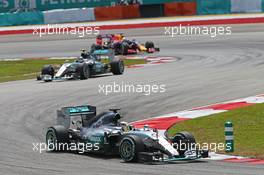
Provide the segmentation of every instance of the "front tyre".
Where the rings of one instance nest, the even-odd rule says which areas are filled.
[[[125,68],[124,63],[122,60],[114,60],[116,61],[112,61],[110,64],[111,68],[111,72],[115,75],[119,75],[123,74]]]
[[[48,128],[47,132],[46,133],[46,142],[48,150],[49,151],[60,152],[69,150],[68,149],[69,135],[67,130],[64,126],[58,125]]]
[[[37,75],[36,77],[37,81],[38,81],[42,80],[41,75]]]
[[[55,70],[53,66],[51,65],[46,65],[42,68],[41,73],[41,75],[47,75],[51,77],[50,79],[44,79],[45,82],[48,82],[52,81],[53,78],[55,74]],[[38,77],[37,78],[38,80]]]
[[[133,136],[125,136],[121,141],[120,143],[119,150],[120,157],[126,162],[136,162],[138,159],[138,154],[141,152],[145,151],[145,147],[142,141],[139,137]]]
[[[120,157],[126,162],[132,162],[136,161],[137,156],[136,155],[136,144],[133,139],[129,137],[126,137],[122,139],[119,149]]]
[[[172,142],[173,143],[175,148],[176,148],[178,152],[181,157],[184,157],[186,151],[191,150],[196,150],[196,141],[193,135],[190,133],[186,131],[183,131],[178,133],[173,137]]]
[[[90,78],[90,69],[88,65],[87,64],[83,64],[80,69],[80,78],[81,80],[85,80],[89,78]]]

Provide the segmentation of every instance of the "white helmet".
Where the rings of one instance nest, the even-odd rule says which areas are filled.
[[[121,123],[120,121],[120,124],[122,128],[122,129],[124,132],[128,132],[132,130],[132,126],[130,125],[126,122],[122,121]]]

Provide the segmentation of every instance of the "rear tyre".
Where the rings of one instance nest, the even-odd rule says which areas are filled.
[[[113,49],[115,53],[115,55],[122,55],[122,51],[123,53],[122,48],[122,43],[116,43],[113,45]]]
[[[102,47],[100,45],[94,44],[91,46],[91,48],[90,52],[92,53],[97,50],[100,50]]]
[[[145,149],[144,145],[142,141],[139,137],[127,136],[125,136],[121,141],[120,143],[119,150],[120,157],[126,162],[136,162],[138,159],[138,154],[139,152],[143,152]]]
[[[196,141],[193,135],[190,133],[186,131],[185,131],[177,133],[174,137],[173,136],[172,142],[174,145],[174,146],[177,150],[180,156],[184,156],[184,153],[189,150],[195,150],[196,142]]]
[[[80,78],[81,80],[85,80],[89,78],[90,78],[90,69],[88,65],[87,64],[83,64],[80,69]]]
[[[127,55],[128,54],[129,44],[127,42],[123,42],[123,44],[122,42],[120,47],[121,47],[120,51],[121,49],[121,55]]]
[[[48,150],[48,151],[57,152],[67,151],[68,149],[69,135],[67,130],[64,126],[60,125],[58,125],[48,128],[47,132],[46,133],[46,142]]]
[[[147,41],[145,44],[145,46],[147,49],[152,48],[154,48],[154,43],[151,41]]]
[[[123,74],[125,67],[124,66],[124,62],[121,60],[115,60],[117,61],[112,61],[110,64],[111,68],[111,72],[115,75],[119,75]]]

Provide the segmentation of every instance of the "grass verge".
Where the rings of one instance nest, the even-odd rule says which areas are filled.
[[[202,143],[225,143],[224,136],[224,123],[227,121],[232,121],[234,125],[234,134],[235,152],[231,154],[236,155],[247,156],[262,159],[264,159],[264,122],[264,104],[257,104],[255,105],[246,107],[227,112],[212,115],[205,117],[184,121],[173,126],[168,132],[170,136],[171,136],[180,131],[186,130],[192,133],[196,138],[197,142]],[[218,151],[218,153],[226,153],[222,151]]]
[[[0,61],[0,82],[4,82],[11,81],[28,79],[35,78],[37,74],[39,74],[42,67],[47,64],[58,65],[62,64],[67,60],[65,59],[24,59],[26,60],[6,61]],[[124,62],[126,66],[138,64],[144,64],[147,62],[146,61],[142,59],[126,60],[125,58]]]

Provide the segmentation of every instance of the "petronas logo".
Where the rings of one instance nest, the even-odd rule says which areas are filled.
[[[19,0],[18,4],[19,6],[19,8],[29,8],[30,6],[30,0]]]

